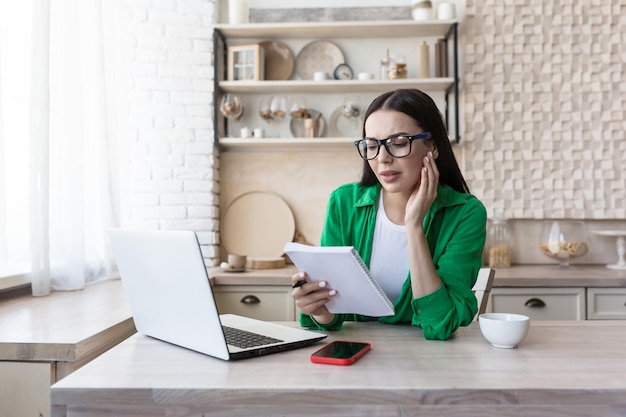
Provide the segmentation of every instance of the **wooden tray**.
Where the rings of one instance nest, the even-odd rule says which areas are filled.
[[[281,257],[275,258],[267,257],[262,258],[249,258],[246,265],[247,269],[275,269],[284,268],[286,264],[285,258]]]
[[[285,243],[293,240],[295,231],[295,222],[293,214],[286,202],[275,193],[255,191],[243,194],[236,198],[226,209],[222,222],[222,230],[221,237],[224,247],[228,253],[247,255],[248,259],[265,258],[277,259],[282,256]]]

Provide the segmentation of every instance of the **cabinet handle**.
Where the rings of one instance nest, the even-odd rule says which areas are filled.
[[[528,300],[527,300],[524,305],[529,308],[540,308],[545,307],[545,302],[540,299],[536,298],[532,298]]]
[[[253,304],[258,304],[260,303],[260,299],[257,297],[253,295],[247,295],[243,297],[240,302],[244,304],[252,305]]]

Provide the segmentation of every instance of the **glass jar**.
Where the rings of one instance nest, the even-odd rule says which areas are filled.
[[[490,267],[511,267],[511,249],[512,243],[510,231],[508,223],[505,217],[501,213],[496,213],[490,223],[488,230],[487,239],[488,263]]]
[[[380,71],[379,76],[380,80],[385,80],[389,79],[389,72],[388,74],[390,59],[386,57],[380,59]]]
[[[389,66],[388,75],[388,79],[403,79],[407,78],[407,66],[405,58],[403,55],[392,55]]]

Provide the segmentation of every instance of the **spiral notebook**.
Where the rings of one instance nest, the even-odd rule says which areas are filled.
[[[357,251],[351,246],[311,246],[290,242],[285,245],[284,251],[299,270],[307,273],[312,281],[323,280],[328,282],[330,288],[337,290],[337,295],[331,298],[326,307],[332,313],[352,313],[375,317],[388,316],[395,314],[393,304],[365,265]]]

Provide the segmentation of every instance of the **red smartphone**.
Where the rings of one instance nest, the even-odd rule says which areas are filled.
[[[361,357],[370,350],[372,344],[365,342],[361,342],[342,340],[338,340],[329,343],[312,354],[310,358],[311,362],[318,363],[340,365],[350,365],[357,361]]]

